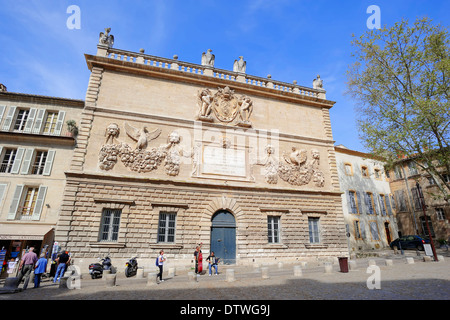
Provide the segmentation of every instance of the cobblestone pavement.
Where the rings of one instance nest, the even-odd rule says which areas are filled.
[[[147,279],[125,278],[122,272],[117,275],[116,286],[107,288],[105,279],[92,279],[84,273],[81,283],[80,289],[61,289],[46,278],[41,284],[41,288],[34,289],[32,283],[27,290],[13,294],[0,294],[0,300],[194,300],[198,301],[213,300],[373,300],[450,300],[450,252],[438,253],[444,255],[444,261],[436,262],[425,262],[413,252],[407,252],[404,256],[389,254],[383,257],[356,258],[357,268],[346,273],[339,272],[339,264],[334,264],[332,273],[325,273],[324,264],[312,264],[302,267],[302,276],[294,276],[294,264],[273,265],[269,267],[269,279],[262,279],[261,272],[252,267],[234,266],[230,267],[220,266],[220,274],[211,276],[205,275],[199,276],[197,282],[188,280],[187,270],[177,271],[177,275],[159,284],[148,286]],[[380,272],[380,289],[369,289],[367,285],[368,278],[375,274],[368,272],[369,260],[374,260]],[[235,270],[235,281],[231,282],[226,281],[226,268]],[[409,265],[406,261],[406,257],[413,257],[415,263]],[[388,266],[384,263],[387,258],[393,261],[393,266]]]

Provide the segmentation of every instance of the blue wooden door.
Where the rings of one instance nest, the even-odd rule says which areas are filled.
[[[211,251],[214,251],[215,255],[220,259],[221,263],[228,264],[236,264],[236,229],[234,216],[228,211],[223,210],[218,212],[214,215],[212,219],[211,238]]]

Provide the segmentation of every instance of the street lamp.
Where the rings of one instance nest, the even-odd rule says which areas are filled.
[[[418,182],[416,182],[416,187],[418,195],[418,197],[420,200],[424,215],[425,222],[428,233],[433,254],[434,258],[435,261],[439,261],[438,260],[435,248],[429,226],[426,211],[426,207],[421,188]]]

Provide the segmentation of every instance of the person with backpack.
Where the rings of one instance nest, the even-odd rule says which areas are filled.
[[[157,279],[159,276],[160,281],[158,282],[163,282],[164,280],[162,279],[163,269],[163,264],[166,259],[164,256],[164,252],[165,251],[161,250],[159,255],[156,260],[156,265],[159,269],[159,273],[157,275]]]

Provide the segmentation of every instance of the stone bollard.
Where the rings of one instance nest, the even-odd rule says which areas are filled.
[[[193,272],[188,272],[188,278],[189,282],[196,282],[198,281],[197,274],[196,274]]]
[[[226,280],[227,282],[231,282],[235,281],[235,274],[234,269],[227,269],[226,272]]]
[[[357,268],[357,266],[356,261],[352,260],[349,260],[348,263],[349,270],[356,270]]]
[[[302,275],[302,271],[301,266],[297,265],[295,266],[294,267],[294,276],[297,277],[301,277]]]
[[[438,262],[444,262],[444,256],[442,255],[437,255]]]
[[[430,256],[424,256],[423,259],[424,262],[428,262],[433,261],[433,258]]]
[[[406,263],[409,264],[414,264],[414,259],[411,257],[407,257],[406,259]]]
[[[19,289],[18,286],[19,285],[17,277],[10,277],[5,279],[4,287],[2,288],[0,288],[0,293],[15,293],[23,290],[21,289]]]
[[[369,266],[376,266],[376,261],[374,259],[370,259],[368,263]]]
[[[333,267],[332,263],[326,263],[324,267],[325,273],[330,274],[328,273],[332,273]]]
[[[385,265],[388,266],[393,266],[393,260],[391,259],[386,259],[385,261]]]
[[[116,280],[117,274],[113,274],[109,273],[110,274],[106,274],[105,279],[105,285],[108,287],[115,287],[116,285]]]
[[[139,279],[143,279],[144,277],[144,269],[142,268],[138,268],[136,274],[136,278]]]
[[[147,276],[147,286],[152,286],[157,285],[158,281],[157,283],[157,273],[155,272],[151,273],[148,273]]]
[[[305,268],[307,266],[307,262],[305,261],[301,261],[303,262],[300,262],[301,267]]]
[[[170,267],[168,270],[168,276],[169,278],[173,278],[175,275],[175,267]]]
[[[283,268],[283,263],[281,262],[278,263],[278,268],[281,269]]]
[[[59,283],[59,289],[67,289],[69,288],[68,284],[69,276],[65,275],[65,276],[60,278]]]

